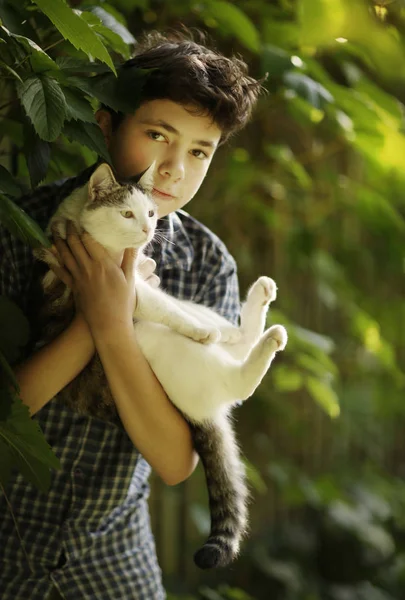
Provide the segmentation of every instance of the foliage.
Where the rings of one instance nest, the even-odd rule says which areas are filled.
[[[405,7],[403,1],[383,2],[368,0],[264,0],[221,1],[97,0],[88,2],[55,0],[22,1],[0,0],[0,111],[0,221],[31,246],[48,243],[42,232],[18,207],[18,196],[37,185],[78,173],[100,156],[110,158],[93,114],[100,101],[123,113],[135,110],[145,73],[140,73],[132,88],[116,75],[118,64],[131,55],[137,36],[145,29],[163,29],[183,23],[209,30],[222,51],[242,53],[257,77],[266,75],[267,94],[262,97],[252,124],[225,149],[219,151],[197,201],[189,209],[222,237],[237,260],[242,293],[256,276],[267,273],[276,279],[280,293],[270,320],[286,324],[289,334],[288,348],[276,361],[254,399],[239,409],[243,446],[249,457],[249,473],[263,500],[261,519],[269,519],[268,506],[275,474],[282,480],[291,477],[279,465],[284,459],[300,465],[307,491],[319,495],[320,478],[314,485],[313,471],[329,476],[328,499],[311,508],[311,516],[319,525],[342,495],[347,516],[357,511],[356,497],[349,497],[346,484],[334,475],[335,470],[358,469],[372,460],[380,473],[397,467],[404,416],[405,357],[404,250],[405,210],[404,49]],[[46,487],[44,468],[57,467],[38,431],[28,430],[29,417],[18,402],[15,382],[9,365],[18,362],[24,342],[16,335],[16,353],[10,358],[3,351],[8,334],[0,327],[1,377],[0,443],[7,448],[7,465],[18,464],[11,456],[11,433],[19,436],[20,446],[42,485]],[[401,572],[402,548],[395,540],[397,552],[364,589],[334,590],[331,598],[390,598]],[[370,515],[369,522],[386,542],[393,534],[392,523]],[[305,592],[290,589],[288,598],[319,598],[318,571],[312,570],[314,588]],[[293,486],[282,496],[283,508],[302,506],[302,493]],[[298,559],[289,571],[285,561],[277,571],[292,580],[302,566]],[[0,321],[14,309],[0,305]],[[390,585],[379,581],[393,573]],[[268,465],[270,455],[279,466]],[[283,556],[295,554],[290,546]],[[215,591],[226,598],[229,591]]]
[[[378,474],[369,470],[363,474],[363,482],[358,482],[358,474],[350,473],[324,476],[311,480],[297,470],[289,469],[282,487],[286,499],[294,497],[297,506],[301,505],[303,509],[294,519],[281,521],[270,528],[251,544],[252,579],[260,584],[251,583],[250,589],[260,600],[262,588],[276,600],[362,600],[393,600],[402,597],[405,581],[405,528],[404,515],[405,489],[403,481]]]

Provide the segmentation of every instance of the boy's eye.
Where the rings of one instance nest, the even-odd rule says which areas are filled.
[[[147,133],[150,138],[156,141],[158,141],[158,138],[161,138],[165,139],[163,134],[159,133],[161,132],[154,131],[150,130],[152,131],[148,131]]]
[[[153,212],[155,211],[151,210],[148,212],[148,216],[151,217],[153,217],[155,213]]]
[[[192,153],[196,158],[201,159],[207,158],[207,154],[201,150],[197,149],[195,150],[193,150]]]
[[[128,218],[128,219],[133,217],[134,216],[132,212],[132,211],[127,210],[125,211],[121,211],[120,213],[123,217]]]

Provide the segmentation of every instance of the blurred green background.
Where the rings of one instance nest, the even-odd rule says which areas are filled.
[[[167,489],[154,478],[150,505],[160,561],[171,600],[249,600],[405,600],[405,461],[404,423],[405,401],[405,117],[405,0],[282,0],[198,1],[100,0],[88,3],[70,2],[104,43],[115,63],[129,56],[132,48],[128,29],[136,39],[143,30],[185,26],[205,29],[224,54],[242,54],[256,78],[268,73],[266,90],[248,127],[220,150],[200,191],[187,209],[222,238],[238,263],[242,297],[255,278],[265,273],[276,280],[279,292],[268,322],[286,324],[290,339],[253,398],[235,411],[236,426],[247,465],[252,492],[250,511],[252,528],[238,561],[226,570],[210,573],[198,571],[191,558],[209,529],[209,516],[202,467],[185,484]],[[41,9],[43,2],[0,0],[0,16],[4,27],[0,36],[0,174],[1,192],[75,174],[95,160],[94,142],[71,128],[47,137],[31,127],[15,92],[21,65],[31,51],[31,68],[39,72],[30,47],[15,38],[26,55],[5,54],[11,33],[28,37],[55,60],[65,56],[83,60],[89,57],[64,39]]]

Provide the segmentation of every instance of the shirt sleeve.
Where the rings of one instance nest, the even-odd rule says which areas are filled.
[[[215,245],[207,252],[204,263],[204,274],[205,284],[202,288],[198,296],[195,300],[200,303],[212,308],[219,314],[224,317],[235,325],[239,325],[240,305],[239,288],[236,263],[234,259],[225,248]]]

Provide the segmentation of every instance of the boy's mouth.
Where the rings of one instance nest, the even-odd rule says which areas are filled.
[[[175,199],[175,196],[172,195],[162,191],[156,188],[153,188],[152,193],[154,196],[167,200],[171,200]]]

